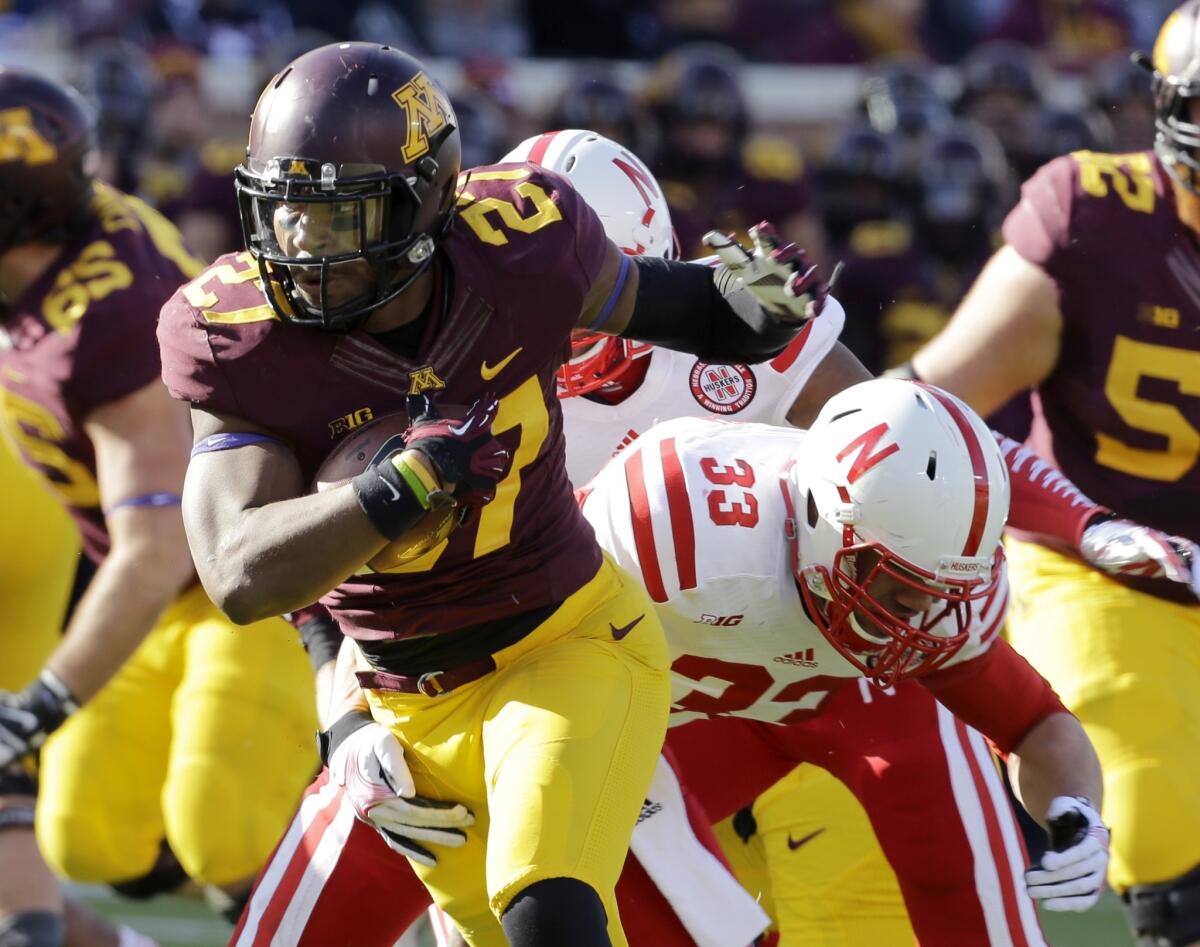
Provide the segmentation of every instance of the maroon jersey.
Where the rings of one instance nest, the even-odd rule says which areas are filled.
[[[187,253],[176,228],[141,201],[98,182],[93,203],[94,223],[65,247],[52,266],[3,312],[0,336],[0,401],[6,432],[27,464],[36,470],[72,515],[82,535],[85,552],[98,563],[107,554],[109,543],[96,480],[95,454],[83,426],[92,411],[156,381],[160,363],[154,330],[160,306],[181,283],[197,274],[202,264]]]
[[[1063,321],[1061,350],[1055,370],[1037,389],[1030,443],[1040,454],[1056,461],[1067,477],[1098,502],[1147,525],[1200,540],[1200,299],[1200,256],[1194,239],[1177,218],[1172,189],[1167,174],[1151,152],[1115,155],[1080,152],[1050,161],[1022,187],[1022,199],[1004,223],[1004,237],[1022,256],[1041,267],[1058,284]]]
[[[247,253],[228,255],[174,296],[163,309],[159,329],[164,378],[173,395],[205,408],[241,417],[278,435],[292,446],[308,480],[339,439],[368,419],[402,411],[409,391],[427,391],[437,404],[466,405],[488,392],[502,399],[493,431],[512,454],[511,470],[500,483],[495,500],[436,549],[394,573],[353,576],[323,600],[348,635],[363,639],[400,638],[446,632],[547,607],[568,597],[597,572],[601,554],[574,501],[564,462],[564,443],[554,375],[587,294],[604,261],[607,243],[598,218],[562,177],[531,165],[499,165],[472,170],[460,197],[457,216],[435,262],[434,305],[415,357],[402,357],[362,330],[337,335],[279,321],[265,299],[256,264]]]

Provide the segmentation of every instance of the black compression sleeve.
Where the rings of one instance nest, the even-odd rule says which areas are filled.
[[[744,290],[739,291],[737,309],[722,294],[714,282],[712,269],[706,266],[639,256],[635,261],[639,271],[639,283],[633,312],[628,326],[621,335],[697,355],[702,360],[721,363],[755,363],[767,360],[780,353],[801,329],[803,325],[783,323],[763,311]]]

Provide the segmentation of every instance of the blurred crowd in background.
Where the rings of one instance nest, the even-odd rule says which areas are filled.
[[[159,207],[177,222],[196,251],[209,258],[242,245],[231,171],[243,153],[248,114],[258,90],[283,64],[310,47],[348,38],[392,43],[437,62],[456,64],[450,90],[461,123],[465,166],[494,162],[524,137],[549,128],[588,127],[618,140],[645,159],[666,188],[683,256],[698,255],[705,230],[739,231],[767,217],[830,272],[835,261],[844,263],[836,290],[849,315],[843,340],[875,372],[902,362],[943,324],[994,246],[999,225],[1016,199],[1018,184],[1048,158],[1074,150],[1131,151],[1149,147],[1154,137],[1148,72],[1130,62],[1130,49],[1148,50],[1172,0],[480,0],[0,0],[0,61],[19,51],[22,63],[53,62],[98,105],[103,177]],[[854,67],[858,101],[821,121],[759,121],[744,77],[767,62],[792,67],[772,70],[775,97],[822,95],[820,81],[802,81],[815,65]],[[543,109],[530,109],[511,78],[522,62],[545,57],[566,61]],[[213,74],[242,75],[240,94],[211,81]],[[632,82],[614,61],[640,61]]]

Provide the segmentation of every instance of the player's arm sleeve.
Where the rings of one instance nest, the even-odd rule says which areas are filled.
[[[493,216],[479,211],[490,198],[519,207],[524,214],[539,213],[543,223],[530,233],[500,233],[505,242],[494,251],[495,270],[503,274],[514,295],[526,302],[519,310],[539,322],[531,331],[561,333],[564,341],[576,324],[589,293],[604,264],[610,243],[596,214],[565,177],[535,165],[528,165],[529,175],[521,180],[485,180],[473,184],[469,180],[462,194],[471,198],[464,204],[461,196],[459,212],[476,234],[487,233]],[[536,298],[541,305],[530,308],[527,299]]]
[[[93,302],[80,322],[76,357],[71,374],[64,384],[64,393],[72,414],[78,418],[86,418],[97,409],[143,388],[158,376],[160,370],[159,353],[153,329],[161,296],[156,299],[135,281],[130,288]]]
[[[1077,551],[1085,528],[1097,517],[1111,512],[1086,496],[1052,464],[1044,460],[1032,450],[997,432],[993,432],[1004,456],[1010,477],[1011,499],[1008,527],[1017,530],[1038,541],[1057,548]]]
[[[336,659],[344,636],[339,626],[324,606],[318,603],[283,615],[297,631],[314,670],[318,671],[328,663]]]
[[[179,291],[162,307],[157,333],[162,379],[172,397],[215,412],[240,416],[245,413],[241,408],[232,385],[218,361],[214,345],[221,342],[212,338],[206,328],[202,318]]]
[[[1003,237],[1022,257],[1040,267],[1050,276],[1057,277],[1071,246],[1070,232],[1077,164],[1070,155],[1055,159],[1042,167],[1022,185],[1019,202],[1007,216],[1002,229]]]
[[[1003,754],[1011,752],[1037,724],[1052,714],[1068,712],[1048,682],[1002,639],[996,639],[989,648],[970,660],[955,666],[937,670],[918,679],[942,704],[964,722],[976,728]]]

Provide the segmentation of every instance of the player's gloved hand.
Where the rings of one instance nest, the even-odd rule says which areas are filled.
[[[498,399],[489,395],[479,399],[459,417],[443,418],[427,395],[409,395],[407,407],[411,425],[405,435],[406,449],[420,450],[431,462],[443,484],[454,484],[453,502],[461,506],[482,506],[494,498],[497,483],[508,469],[509,453],[492,435],[491,427],[498,409]],[[437,491],[429,497],[437,505]]]
[[[1052,800],[1046,816],[1051,849],[1043,856],[1041,866],[1025,871],[1027,890],[1031,898],[1042,902],[1046,909],[1058,911],[1083,911],[1092,907],[1099,899],[1103,891],[1109,858],[1109,831],[1090,801],[1082,797],[1059,796]]]
[[[754,246],[749,251],[730,235],[715,231],[706,233],[702,242],[716,253],[721,263],[713,277],[726,296],[731,279],[739,280],[763,310],[786,322],[802,322],[821,313],[828,290],[817,274],[817,266],[809,264],[803,250],[790,243],[784,245],[774,226],[765,221],[749,230]]]
[[[1200,599],[1200,548],[1192,541],[1143,526],[1129,520],[1117,518],[1095,521],[1084,530],[1080,543],[1080,551],[1084,559],[1099,570],[1113,574],[1161,578],[1187,585],[1196,597]]]
[[[5,766],[37,749],[51,733],[80,707],[67,687],[55,673],[44,669],[37,679],[18,694],[0,692],[0,768]]]
[[[351,712],[342,717],[320,736],[322,754],[334,782],[344,787],[357,816],[375,826],[391,849],[425,866],[432,867],[436,864],[436,855],[420,842],[459,848],[467,841],[464,829],[474,823],[474,816],[465,806],[418,796],[400,744],[390,732],[363,712]]]

